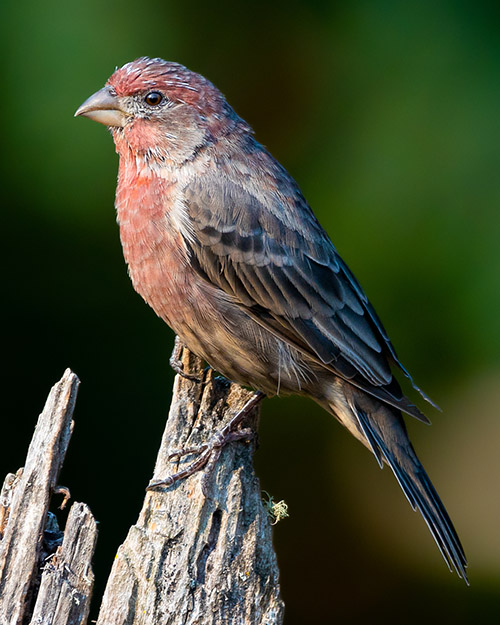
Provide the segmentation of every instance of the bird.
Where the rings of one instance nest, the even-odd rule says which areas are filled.
[[[115,204],[123,252],[133,287],[178,336],[181,343],[228,379],[256,390],[252,406],[266,396],[296,394],[311,398],[332,415],[372,452],[380,466],[389,465],[413,509],[420,511],[449,568],[468,583],[466,557],[455,528],[410,441],[402,414],[430,423],[417,406],[404,394],[394,372],[399,370],[428,402],[433,402],[418,388],[398,357],[386,331],[367,296],[318,221],[294,179],[255,137],[251,126],[238,115],[211,81],[179,64],[158,58],[141,57],[115,70],[102,89],[90,96],[74,113],[108,126],[120,159]],[[223,441],[239,437],[225,430]]]

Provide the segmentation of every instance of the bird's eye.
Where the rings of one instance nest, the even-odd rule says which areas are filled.
[[[160,92],[156,91],[152,91],[146,95],[144,99],[147,104],[151,106],[155,106],[159,105],[162,101],[163,100],[163,96]]]

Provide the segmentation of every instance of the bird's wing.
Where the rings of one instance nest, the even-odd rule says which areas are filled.
[[[294,182],[280,170],[281,188],[271,188],[269,194],[252,185],[246,190],[235,180],[207,175],[190,183],[183,191],[191,227],[190,236],[186,238],[193,266],[200,275],[233,297],[261,325],[338,375],[383,400],[424,421],[429,421],[403,394],[391,371],[391,363],[395,363],[410,377],[400,362],[383,326],[359,284],[338,254]]]

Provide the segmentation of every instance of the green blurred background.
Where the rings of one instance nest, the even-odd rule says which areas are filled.
[[[144,54],[178,61],[210,78],[226,95],[238,113],[253,125],[257,136],[292,173],[339,250],[359,278],[383,320],[405,365],[444,411],[427,410],[434,426],[409,423],[412,439],[454,521],[469,556],[471,589],[448,572],[421,518],[411,510],[388,468],[381,472],[370,454],[310,401],[274,399],[264,403],[257,467],[263,488],[289,504],[290,517],[274,528],[288,625],[307,623],[489,623],[497,620],[500,606],[499,473],[500,335],[499,331],[500,137],[500,5],[494,1],[346,2],[160,2],[47,0],[43,2],[2,0],[0,11],[2,58],[2,264],[4,352],[1,474],[17,469],[23,462],[31,433],[49,388],[69,365],[82,379],[73,438],[61,482],[70,487],[74,499],[88,502],[101,525],[95,564],[99,597],[117,548],[136,519],[152,469],[168,409],[173,374],[167,362],[174,336],[133,291],[123,262],[113,206],[117,161],[110,136],[102,126],[72,116],[78,105],[104,83],[115,67]]]

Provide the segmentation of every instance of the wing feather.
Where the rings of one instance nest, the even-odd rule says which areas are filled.
[[[184,190],[186,206],[193,229],[190,239],[186,239],[193,265],[201,275],[230,295],[260,324],[310,357],[357,386],[420,419],[427,420],[403,394],[391,371],[391,364],[396,364],[410,378],[399,360],[385,330],[358,282],[342,260],[291,178],[278,190],[248,192],[234,180],[207,175],[204,179],[191,182]]]

